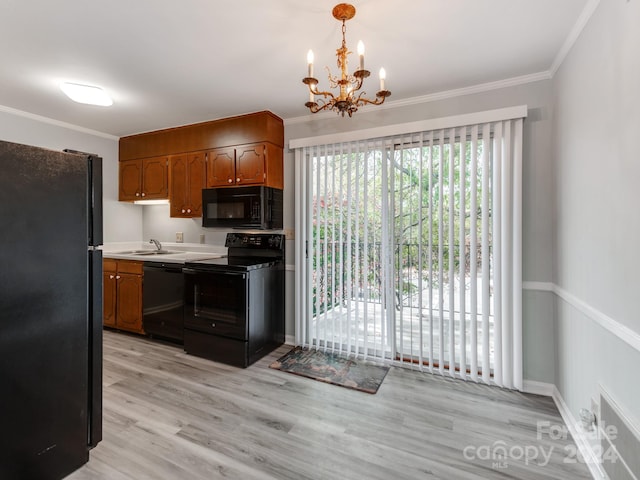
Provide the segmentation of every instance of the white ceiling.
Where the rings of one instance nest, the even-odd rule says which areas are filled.
[[[341,44],[340,23],[330,15],[336,0],[102,0],[1,0],[0,11],[0,105],[118,136],[268,109],[285,119],[309,115],[304,105],[309,96],[300,80],[306,75],[306,52],[311,47],[316,55],[315,73],[322,87],[327,87],[324,65],[336,71],[335,50]],[[366,44],[365,62],[372,75],[364,85],[372,97],[378,89],[377,72],[382,65],[387,71],[387,88],[392,91],[390,102],[549,71],[589,0],[362,0],[355,2],[356,17],[347,22],[347,44],[354,52],[359,38]],[[77,104],[66,98],[57,85],[65,81],[101,86],[114,98],[114,106],[106,108]],[[353,53],[351,65],[357,64],[357,55]]]

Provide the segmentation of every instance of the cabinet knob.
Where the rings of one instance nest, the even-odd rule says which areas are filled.
[[[233,179],[229,178],[228,181],[228,183],[233,183]]]
[[[115,277],[117,280],[121,278],[121,276],[120,275],[116,275],[116,277]]]
[[[147,194],[143,192],[141,195],[143,197],[147,196],[145,195]]]
[[[187,209],[187,213],[191,213],[191,209]]]
[[[239,183],[241,182],[241,180],[238,176],[238,178],[236,178],[236,182]]]
[[[211,323],[211,327],[215,328],[216,326],[216,324],[215,323]]]
[[[181,213],[186,213],[185,209],[183,209],[182,208]]]
[[[109,277],[110,279],[114,279],[115,278],[114,275],[110,275]]]
[[[140,196],[140,193],[138,192],[136,192],[135,196],[138,197]]]

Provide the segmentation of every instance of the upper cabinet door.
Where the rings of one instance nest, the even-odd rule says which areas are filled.
[[[187,154],[182,155],[175,155],[170,157],[169,187],[170,203],[170,217],[182,217],[186,210],[186,188],[188,179],[187,168]]]
[[[188,174],[188,183],[186,187],[186,191],[187,199],[186,204],[189,206],[188,211],[190,217],[202,217],[202,189],[205,188],[206,181],[205,168],[206,170],[205,156],[205,152],[197,152],[189,155],[187,160]]]
[[[245,185],[263,184],[265,181],[265,144],[254,144],[236,148],[236,185],[240,186]]]
[[[167,157],[157,157],[137,160],[128,160],[119,162],[119,201],[131,201],[151,199],[168,199],[168,174]]]
[[[142,169],[142,160],[129,160],[119,162],[119,201],[133,201],[141,199]]]
[[[143,199],[168,199],[168,161],[167,157],[156,157],[142,160],[142,195]]]
[[[170,156],[170,170],[169,174],[170,192],[170,216],[185,218],[198,217],[202,216],[202,190],[205,185],[205,152],[196,152],[194,153]]]
[[[207,179],[206,186],[210,187],[227,186],[235,184],[235,150],[232,146],[210,150],[207,154]]]

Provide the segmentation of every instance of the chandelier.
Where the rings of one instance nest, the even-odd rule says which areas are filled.
[[[328,66],[327,68],[329,84],[332,89],[339,88],[339,93],[334,94],[329,91],[319,91],[317,87],[318,81],[313,75],[313,53],[310,49],[307,56],[308,70],[308,76],[301,81],[309,87],[309,101],[304,104],[313,114],[325,110],[332,110],[343,116],[347,113],[350,117],[358,108],[367,104],[378,105],[382,104],[391,92],[385,89],[385,68],[380,68],[380,89],[376,94],[376,98],[372,100],[365,97],[366,92],[357,93],[362,87],[364,79],[370,76],[370,72],[364,69],[364,46],[362,42],[358,42],[359,68],[352,74],[348,74],[347,57],[351,52],[347,48],[345,39],[346,27],[345,22],[355,16],[356,10],[354,6],[343,3],[335,6],[332,11],[333,17],[342,22],[342,46],[336,50],[337,64],[341,74],[333,76]],[[322,97],[316,101],[316,96]]]

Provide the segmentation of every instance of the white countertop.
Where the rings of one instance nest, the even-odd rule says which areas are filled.
[[[142,254],[130,253],[135,250],[142,250],[152,252],[156,250],[155,246],[137,242],[122,242],[118,243],[105,244],[102,248],[104,258],[131,260],[146,262],[177,263],[183,264],[192,261],[224,257],[227,253],[227,248],[214,245],[163,243],[161,248],[172,253],[165,254]]]

